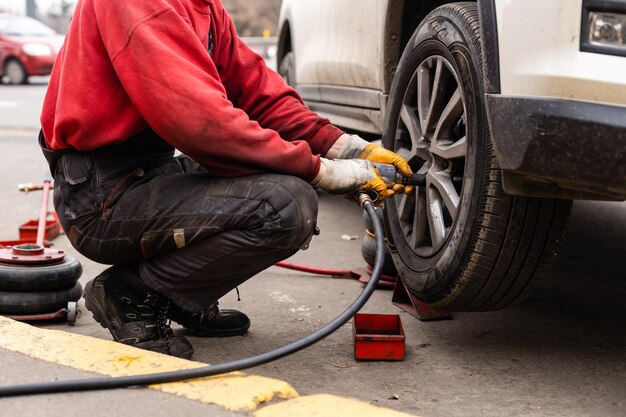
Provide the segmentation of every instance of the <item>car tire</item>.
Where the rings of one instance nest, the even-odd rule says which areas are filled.
[[[79,261],[72,257],[66,256],[62,262],[56,264],[28,266],[7,264],[0,264],[0,290],[13,291],[46,291],[61,288],[65,288],[74,284],[80,277],[82,273],[82,267]]]
[[[22,292],[0,291],[0,314],[22,315],[51,313],[59,310],[67,306],[69,301],[78,301],[82,295],[82,285],[77,281],[74,285],[66,288],[49,291],[38,291]]]
[[[553,264],[571,209],[571,201],[510,196],[503,191],[501,173],[497,166],[491,141],[484,103],[484,78],[479,21],[476,3],[449,3],[434,10],[419,25],[404,50],[392,83],[382,145],[405,157],[414,171],[426,174],[428,183],[409,196],[396,196],[385,203],[386,230],[395,264],[400,278],[414,295],[429,306],[450,311],[482,311],[499,309],[523,299],[534,281]]]
[[[288,51],[281,60],[279,66],[279,73],[283,78],[288,85],[294,87],[295,85],[295,64],[294,55],[292,51]]]
[[[4,73],[6,78],[9,84],[18,85],[27,84],[28,80],[28,75],[24,66],[19,60],[15,59],[10,59],[5,62]]]

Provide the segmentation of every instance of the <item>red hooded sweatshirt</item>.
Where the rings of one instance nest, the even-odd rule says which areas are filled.
[[[219,0],[80,0],[53,71],[44,104],[41,122],[48,147],[52,149],[74,148],[82,152],[121,142],[149,127],[173,146],[203,165],[211,173],[221,176],[237,176],[265,172],[277,172],[293,175],[311,181],[319,171],[319,155],[325,154],[342,132],[306,107],[296,92],[285,84],[280,76],[267,68],[262,57],[250,50],[237,36],[232,21]]]

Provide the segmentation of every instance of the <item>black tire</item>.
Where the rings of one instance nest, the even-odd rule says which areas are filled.
[[[294,87],[295,85],[295,64],[294,55],[292,51],[288,51],[279,63],[278,72],[283,78],[288,85]]]
[[[387,232],[399,276],[413,294],[429,306],[452,311],[478,311],[499,309],[524,298],[532,280],[550,268],[555,258],[559,242],[563,236],[571,208],[571,201],[517,197],[510,196],[503,191],[501,173],[496,165],[485,111],[483,82],[484,77],[477,4],[464,2],[444,5],[431,12],[421,23],[410,40],[402,56],[392,84],[383,140],[384,146],[406,157],[413,170],[428,174],[427,186],[418,188],[412,196],[398,196],[384,204]]]
[[[362,239],[361,248],[362,256],[367,264],[373,267],[375,262],[377,246],[375,238],[369,234],[366,233]],[[385,245],[385,260],[383,264],[382,274],[392,277],[396,277],[398,274],[390,251],[388,245]]]
[[[12,58],[6,61],[4,67],[4,74],[7,79],[9,84],[17,85],[26,84],[28,83],[28,75],[24,66],[19,60]]]
[[[375,262],[376,252],[376,244],[373,223],[366,211],[363,212],[363,217],[366,233],[362,239],[361,250],[363,258],[368,265],[373,266]],[[384,275],[396,277],[398,274],[388,245],[385,245],[385,260],[382,272]],[[376,211],[381,223],[383,220],[383,215],[382,210],[378,209]]]
[[[45,291],[68,287],[74,284],[80,277],[82,273],[82,266],[74,257],[66,256],[62,262],[57,264],[34,266],[25,266],[6,264],[0,264],[0,290],[11,291]]]
[[[8,314],[21,315],[51,313],[66,307],[70,301],[78,301],[82,295],[82,286],[77,282],[72,286],[67,288],[50,291],[17,292],[5,291],[0,291],[0,314]]]

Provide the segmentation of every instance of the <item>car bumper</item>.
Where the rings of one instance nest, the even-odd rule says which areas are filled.
[[[488,94],[486,99],[490,125],[497,161],[504,174],[503,184],[508,194],[575,199],[626,200],[626,107],[569,100],[507,96]]]
[[[52,69],[56,56],[24,56],[23,61],[26,71],[29,76],[34,75],[48,75],[51,73]]]

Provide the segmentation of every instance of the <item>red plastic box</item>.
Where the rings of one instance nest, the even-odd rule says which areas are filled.
[[[355,359],[362,360],[375,360],[400,361],[404,359],[405,349],[405,336],[402,324],[399,315],[379,314],[365,314],[359,313],[354,316],[353,322],[354,352]]]

